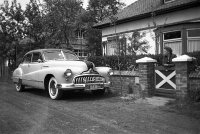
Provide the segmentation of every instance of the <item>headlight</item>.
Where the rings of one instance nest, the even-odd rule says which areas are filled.
[[[72,75],[72,71],[69,69],[67,69],[64,73],[65,78],[67,78],[71,76]]]

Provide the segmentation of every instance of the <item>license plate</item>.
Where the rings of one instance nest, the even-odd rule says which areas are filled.
[[[103,89],[105,87],[101,84],[89,84],[91,85],[86,85],[85,88],[85,90],[92,90]]]

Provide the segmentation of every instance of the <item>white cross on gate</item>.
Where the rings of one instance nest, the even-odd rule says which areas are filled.
[[[175,89],[176,89],[176,84],[170,80],[170,79],[176,75],[175,71],[173,71],[170,75],[166,76],[162,74],[159,70],[155,70],[155,71],[163,80],[155,86],[157,87],[155,88],[159,88],[167,82],[169,84]]]

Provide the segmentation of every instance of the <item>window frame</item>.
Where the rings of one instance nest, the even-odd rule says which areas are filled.
[[[199,29],[200,31],[200,28],[190,28],[192,29],[186,29],[187,33],[187,39],[190,39],[188,38],[193,39],[199,39],[200,37],[200,36],[194,37],[189,37],[188,35],[188,31],[190,30],[194,30]]]
[[[74,51],[77,56],[80,57],[87,57],[88,55],[87,51],[78,49],[75,49]]]
[[[163,42],[168,42],[173,41],[182,40],[182,31],[180,30],[175,30],[171,31],[163,32]],[[180,31],[181,35],[181,37],[179,38],[169,39],[165,40],[165,38],[164,38],[166,33],[174,32],[178,32],[176,31]]]
[[[162,42],[163,46],[162,51],[164,51],[165,42],[166,43],[171,43],[178,42],[182,42],[182,38],[183,34],[181,30],[174,30],[165,32],[162,33],[163,35],[162,34],[163,38],[162,40],[164,41]],[[180,31],[181,33],[181,37],[179,38],[169,39],[165,40],[164,38],[164,34],[172,32],[177,32],[175,31]],[[176,52],[175,54],[179,55],[180,53],[177,54]],[[182,49],[181,51],[182,54]],[[180,47],[182,48],[182,46]]]
[[[38,56],[42,58],[40,58],[42,62],[43,60],[42,53],[40,52],[34,52],[33,51],[32,56],[31,62],[34,63],[39,61],[37,60],[38,61],[33,61],[34,55],[36,53],[37,53],[40,55]]]
[[[82,30],[77,30],[76,33],[76,39],[84,39],[84,31]]]
[[[22,64],[23,63],[24,64],[28,64],[32,62],[32,59],[33,53],[27,53],[23,58]],[[25,62],[25,58],[26,59],[28,55],[31,55],[30,60],[30,62]]]
[[[194,40],[192,41],[196,40],[199,40],[200,42],[200,36],[196,37],[189,37],[188,34],[189,30],[193,30],[198,29],[200,30],[200,28],[189,28],[191,29],[186,29],[187,37],[187,48],[189,44],[189,40],[190,41]],[[187,49],[187,52],[196,52],[194,51],[189,51],[188,47]],[[197,51],[198,51],[198,50],[197,49]]]

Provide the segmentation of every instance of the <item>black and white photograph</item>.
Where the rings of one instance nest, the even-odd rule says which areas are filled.
[[[0,0],[0,134],[200,134],[200,0]]]

